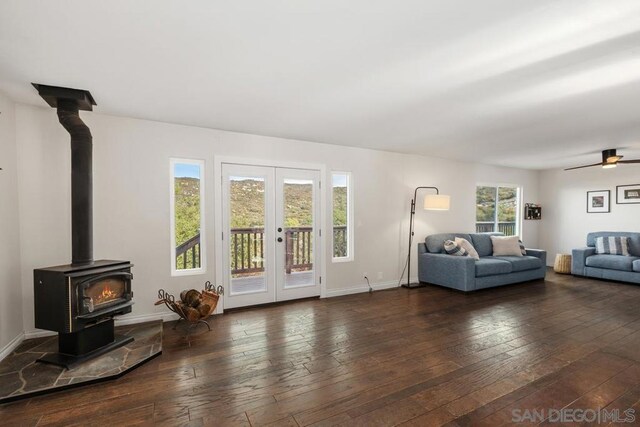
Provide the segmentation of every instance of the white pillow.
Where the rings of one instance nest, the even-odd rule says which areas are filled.
[[[490,236],[492,242],[493,248],[493,256],[517,256],[521,257],[523,256],[520,245],[519,238],[518,236]]]
[[[464,249],[465,249],[468,255],[476,260],[479,260],[479,255],[478,253],[473,246],[469,241],[463,238],[455,237],[455,243]]]

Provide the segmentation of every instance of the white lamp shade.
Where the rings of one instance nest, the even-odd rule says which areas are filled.
[[[433,195],[426,195],[424,199],[424,210],[437,210],[446,211],[450,209],[450,196],[446,195],[435,194]]]

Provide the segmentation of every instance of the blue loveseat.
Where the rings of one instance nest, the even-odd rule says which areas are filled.
[[[634,283],[640,283],[640,233],[636,232],[595,232],[587,234],[587,248],[573,249],[572,254],[572,274],[581,276],[629,282]],[[595,241],[596,237],[606,237],[609,236],[624,236],[629,237],[629,252],[631,256],[596,254]]]
[[[531,249],[526,250],[527,256],[504,256],[494,257],[490,235],[502,236],[502,233],[478,233],[472,234],[451,233],[427,236],[424,243],[418,243],[418,281],[448,287],[466,292],[539,279],[544,279],[546,271],[546,251]],[[481,259],[477,261],[467,256],[462,257],[449,255],[444,252],[444,240],[455,240],[455,236],[464,238],[473,244]]]

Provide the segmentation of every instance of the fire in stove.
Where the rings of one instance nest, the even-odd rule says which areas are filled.
[[[110,281],[100,282],[89,287],[84,293],[83,303],[85,310],[90,313],[93,313],[96,309],[108,304],[113,301],[117,301],[123,297],[125,287],[120,282],[110,286],[111,279]],[[113,289],[118,288],[118,291]]]
[[[98,305],[101,304],[108,302],[116,298],[118,294],[110,289],[108,285],[106,285],[101,294],[94,300],[94,304]]]
[[[114,275],[108,278],[93,281],[89,280],[85,282],[82,299],[86,310],[91,313],[95,310],[110,305],[115,301],[121,300],[126,292],[128,276],[129,275]]]

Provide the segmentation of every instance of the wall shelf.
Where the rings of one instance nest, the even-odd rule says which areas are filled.
[[[526,203],[524,209],[524,219],[527,220],[541,220],[542,218],[542,207],[538,205],[529,203]]]

